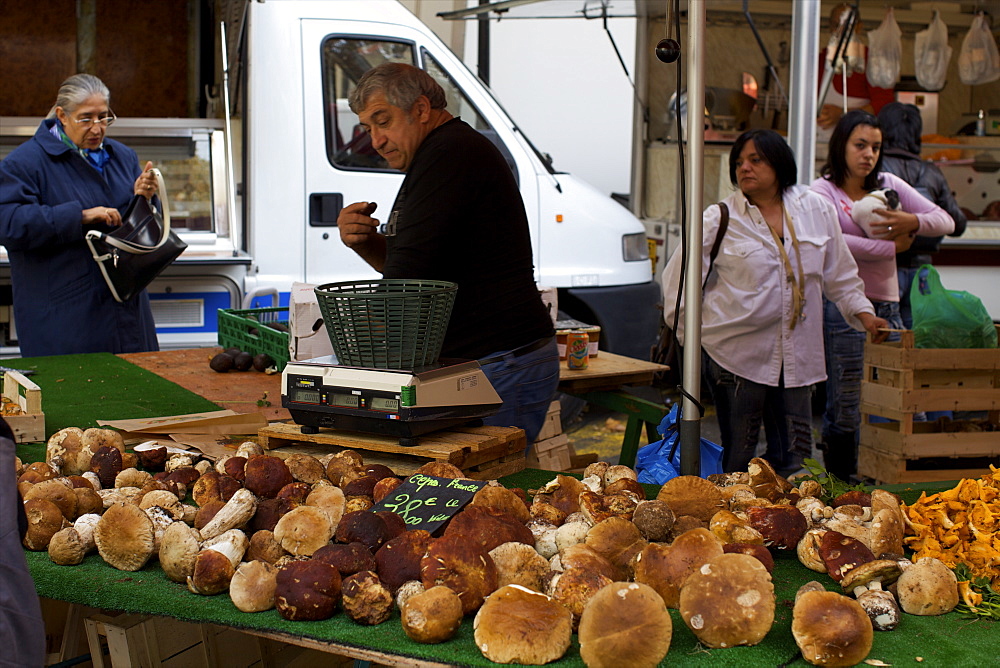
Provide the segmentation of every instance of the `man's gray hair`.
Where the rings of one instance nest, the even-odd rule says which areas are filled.
[[[102,96],[109,105],[110,103],[110,92],[106,85],[96,76],[80,73],[67,78],[60,86],[55,103],[45,118],[54,118],[56,114],[56,108],[61,107],[68,112],[72,112],[89,98],[96,94]]]
[[[356,115],[364,110],[371,96],[379,92],[383,93],[388,103],[407,111],[411,109],[419,96],[424,95],[429,101],[432,109],[444,109],[447,103],[444,90],[427,72],[411,65],[400,63],[384,63],[364,73],[356,87],[349,97],[349,107]]]

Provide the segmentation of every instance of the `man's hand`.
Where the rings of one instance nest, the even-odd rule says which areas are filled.
[[[344,207],[338,217],[337,223],[342,242],[351,249],[356,250],[371,243],[372,237],[378,233],[379,220],[371,217],[377,207],[375,202],[358,202]]]
[[[872,343],[882,343],[888,338],[889,332],[889,323],[885,319],[878,317],[866,312],[856,314],[856,316],[861,322],[870,335]]]
[[[385,262],[386,248],[384,235],[378,234],[379,220],[371,217],[377,207],[376,202],[358,202],[344,207],[338,217],[337,225],[342,242],[356,253],[376,270],[381,271]]]

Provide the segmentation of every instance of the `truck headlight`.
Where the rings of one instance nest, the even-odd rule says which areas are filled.
[[[649,251],[645,232],[631,234],[623,235],[622,239],[623,245],[623,258],[625,262],[638,261],[649,261]]]

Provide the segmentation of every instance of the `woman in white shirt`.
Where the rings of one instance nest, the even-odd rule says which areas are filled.
[[[803,186],[795,185],[796,169],[794,155],[783,138],[773,130],[751,130],[740,135],[730,153],[730,181],[740,189],[725,199],[731,218],[704,290],[702,316],[703,375],[711,389],[718,416],[726,471],[745,471],[756,449],[765,408],[774,412],[779,441],[809,452],[812,446],[811,413],[811,387],[826,378],[823,348],[823,295],[836,304],[846,319],[859,331],[866,330],[881,341],[886,322],[876,316],[840,230],[832,203]],[[672,324],[683,252],[673,254],[664,271],[665,321]],[[713,204],[704,213],[703,284],[709,268],[709,254],[720,226],[720,208]],[[683,344],[683,316],[679,317],[678,336]]]

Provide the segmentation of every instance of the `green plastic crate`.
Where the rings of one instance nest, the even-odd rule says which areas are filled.
[[[289,332],[276,330],[268,326],[269,323],[278,323],[288,326],[289,307],[268,307],[251,309],[218,309],[218,344],[224,348],[236,347],[255,356],[262,353],[268,354],[275,360],[278,371],[282,371],[290,359],[289,347],[290,337]]]

